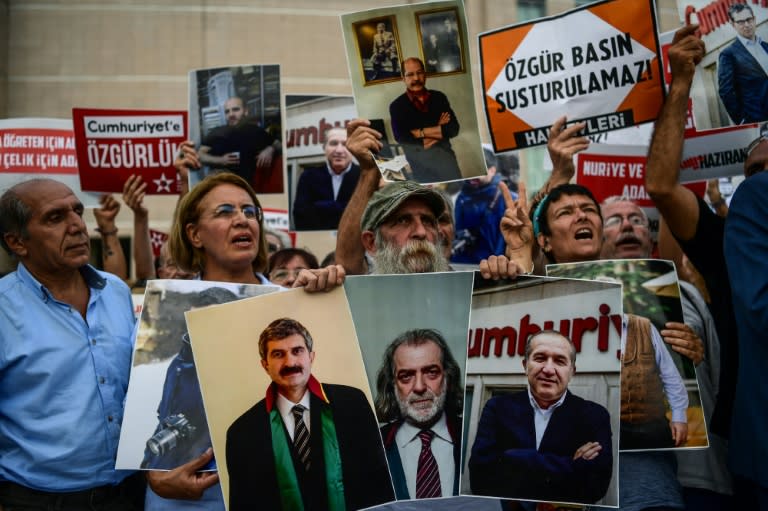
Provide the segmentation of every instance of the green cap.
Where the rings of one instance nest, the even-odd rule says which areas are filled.
[[[405,200],[412,198],[422,198],[438,219],[445,212],[446,204],[442,195],[437,191],[420,184],[410,181],[396,181],[385,186],[373,194],[362,216],[361,227],[363,231],[373,231],[381,225],[387,217],[391,215]]]

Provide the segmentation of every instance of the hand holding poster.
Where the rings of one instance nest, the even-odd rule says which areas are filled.
[[[148,185],[146,194],[178,194],[180,185],[173,164],[181,143],[186,139],[187,113],[182,111],[113,110],[74,108],[72,112],[82,189],[91,191],[122,192],[125,181],[133,174],[140,174]]]
[[[662,79],[653,2],[630,0],[608,0],[556,16],[480,34],[479,40],[486,114],[496,152],[545,144],[551,122],[566,113],[571,121],[586,121],[585,134],[615,130],[655,119],[663,100]]]
[[[374,155],[376,164],[386,181],[413,180],[423,184],[444,182],[476,177],[485,174],[479,131],[467,53],[468,43],[463,3],[454,0],[373,9],[341,15],[341,21],[350,70],[351,83],[358,115],[371,121],[371,127],[380,133],[382,146]],[[389,47],[395,55],[394,60],[377,52],[381,41],[391,41]]]
[[[623,297],[621,401],[620,450],[652,450],[708,446],[705,418],[697,378],[692,359],[687,356],[693,352],[682,350],[667,339],[672,325],[683,323],[684,319],[677,277],[673,262],[654,259],[618,259],[547,265],[547,274],[551,276],[621,282]]]

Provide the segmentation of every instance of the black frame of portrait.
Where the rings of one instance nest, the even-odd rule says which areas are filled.
[[[415,12],[416,24],[418,35],[418,41],[420,53],[422,60],[425,64],[425,69],[427,76],[433,76],[448,75],[462,73],[466,72],[465,60],[466,50],[464,47],[463,30],[457,7],[448,7]],[[450,18],[456,27],[457,35],[457,43],[459,51],[458,60],[458,68],[446,71],[430,71],[425,52],[425,35],[432,33],[439,33],[438,27],[442,25],[446,17]]]
[[[355,40],[357,51],[357,57],[363,84],[367,86],[382,83],[387,83],[401,80],[400,66],[401,60],[401,48],[396,21],[396,16],[392,15],[381,16],[352,23],[352,30]],[[397,55],[394,60],[398,65],[397,71],[385,71],[384,76],[378,77],[375,70],[367,70],[365,65],[366,61],[370,62],[373,55],[373,37],[376,32],[376,28],[379,23],[385,23],[385,30],[390,30],[393,35]]]

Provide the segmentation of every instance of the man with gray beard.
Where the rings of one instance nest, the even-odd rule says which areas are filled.
[[[373,274],[397,274],[447,271],[451,268],[441,251],[441,235],[438,229],[438,219],[445,210],[445,202],[439,192],[413,182],[403,181],[389,184],[373,194],[363,214],[361,222],[361,237],[364,248],[373,259]]]
[[[434,329],[415,329],[404,332],[391,342],[384,353],[383,362],[377,374],[377,391],[375,406],[379,421],[386,423],[381,430],[397,500],[458,495],[461,429],[461,412],[463,408],[463,395],[461,381],[461,370],[442,335]]]

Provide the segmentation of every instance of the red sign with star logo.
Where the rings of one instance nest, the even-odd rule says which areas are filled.
[[[106,192],[122,192],[124,182],[133,174],[141,175],[147,186],[147,194],[166,195],[179,193],[181,184],[173,164],[181,143],[187,139],[187,111],[175,111],[92,109],[73,108],[72,115],[81,188],[85,191]]]
[[[150,228],[150,236],[151,248],[153,253],[153,257],[158,258],[160,255],[161,249],[163,244],[168,240],[169,236],[167,233],[161,231],[155,230]]]

